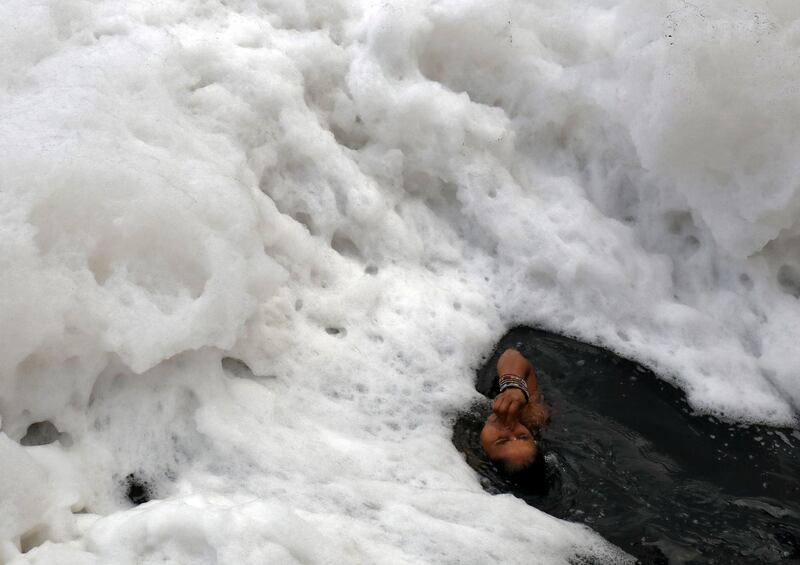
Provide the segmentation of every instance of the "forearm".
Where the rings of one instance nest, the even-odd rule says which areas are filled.
[[[530,370],[531,366],[527,359],[517,351],[512,349],[508,349],[499,357],[497,364],[497,371],[499,376],[506,374],[513,374],[521,377],[526,378]]]
[[[497,369],[498,377],[509,374],[519,376],[527,381],[529,394],[534,399],[538,393],[538,385],[534,369],[530,362],[518,351],[514,349],[507,349],[499,358],[497,364]]]

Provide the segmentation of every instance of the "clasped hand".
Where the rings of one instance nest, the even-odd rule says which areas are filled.
[[[492,405],[492,411],[503,425],[510,428],[518,422],[520,412],[527,402],[525,395],[520,389],[514,388],[509,388],[496,396]]]

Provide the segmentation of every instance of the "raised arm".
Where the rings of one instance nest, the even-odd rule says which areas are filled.
[[[499,393],[493,403],[492,410],[502,424],[508,427],[513,426],[516,422],[521,421],[529,428],[543,426],[550,420],[550,411],[542,401],[538,391],[538,382],[533,366],[519,351],[510,348],[503,352],[497,363],[498,378],[503,382],[504,378],[513,383],[514,377],[523,379],[527,387],[528,396],[519,388],[512,386]]]
[[[497,371],[501,386],[508,386],[497,395],[492,406],[493,412],[504,426],[512,427],[518,420],[521,409],[527,404],[529,395],[537,395],[537,385],[533,368],[528,360],[515,349],[507,349],[499,358],[497,364]]]
[[[535,399],[538,394],[538,384],[533,366],[520,352],[515,349],[510,348],[505,350],[498,360],[497,365],[497,369],[498,377],[509,374],[518,376],[526,380],[530,399]]]

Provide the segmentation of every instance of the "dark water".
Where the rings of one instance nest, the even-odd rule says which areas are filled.
[[[710,417],[693,414],[681,392],[642,367],[605,350],[540,330],[518,327],[502,338],[494,355],[478,373],[477,389],[487,395],[495,379],[496,358],[507,346],[515,346],[533,362],[546,400],[553,410],[552,422],[542,433],[548,468],[547,494],[530,494],[524,486],[506,484],[483,454],[477,439],[490,402],[460,416],[455,423],[453,442],[466,455],[468,463],[483,476],[484,487],[491,492],[511,492],[544,511],[563,519],[584,523],[644,563],[665,564],[693,563],[702,564],[776,563],[800,565],[800,430],[731,425]]]

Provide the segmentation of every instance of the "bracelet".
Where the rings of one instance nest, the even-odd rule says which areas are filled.
[[[529,395],[528,386],[526,380],[514,374],[504,374],[499,377],[499,382],[500,394],[509,388],[516,388],[522,391],[525,397],[526,404],[529,400]]]

